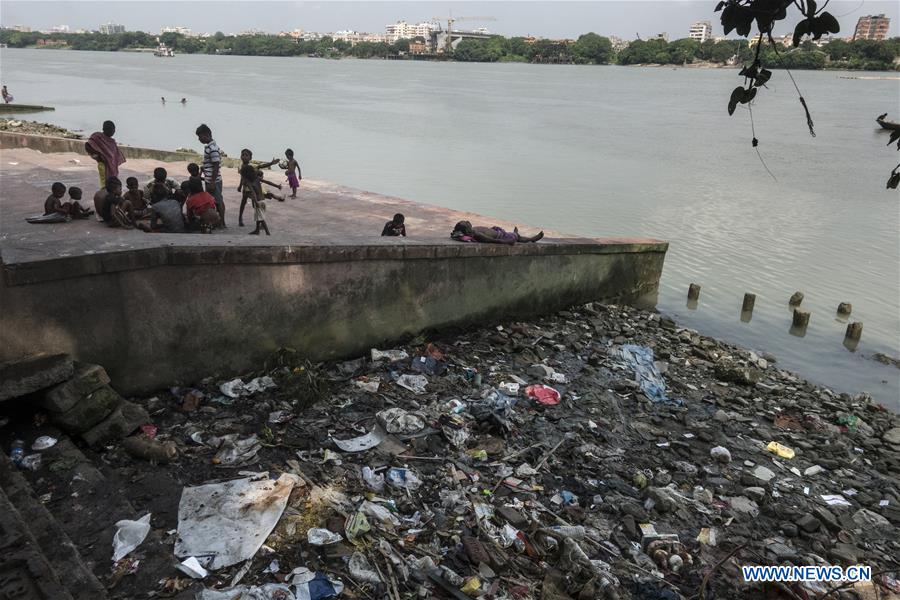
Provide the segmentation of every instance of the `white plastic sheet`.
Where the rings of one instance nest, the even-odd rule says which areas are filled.
[[[229,566],[253,557],[279,521],[293,487],[299,484],[297,476],[283,473],[277,480],[252,481],[249,477],[225,482],[184,488],[179,505],[178,522],[178,538],[175,545],[175,555],[182,558],[193,556],[205,562],[206,567],[213,570]]]
[[[148,513],[136,521],[130,520],[121,520],[116,523],[117,529],[113,539],[113,561],[116,562],[122,559],[138,547],[144,540],[151,529],[150,524],[151,513]]]

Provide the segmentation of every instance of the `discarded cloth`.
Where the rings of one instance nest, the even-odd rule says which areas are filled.
[[[626,344],[621,346],[616,350],[618,357],[624,360],[627,365],[634,369],[636,382],[646,397],[654,402],[668,402],[681,405],[681,400],[667,398],[665,391],[665,382],[654,361],[652,348],[631,344]]]

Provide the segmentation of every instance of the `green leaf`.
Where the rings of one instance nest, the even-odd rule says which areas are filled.
[[[806,16],[811,17],[816,14],[817,7],[817,3],[813,0],[807,0],[807,9]]]
[[[735,13],[736,15],[736,7],[730,4],[724,8],[721,17],[721,23],[724,29],[724,34],[727,35],[735,28],[736,24]]]
[[[827,11],[818,16],[818,20],[822,27],[824,32],[835,34],[839,33],[840,29],[837,19]]]
[[[757,88],[753,87],[744,91],[743,96],[740,102],[743,104],[746,104],[750,102],[754,99],[757,92]]]
[[[755,86],[759,87],[764,85],[768,82],[771,77],[772,73],[766,69],[762,69],[758,74],[755,80]]]
[[[728,105],[728,114],[732,116],[734,112],[738,103],[741,102],[744,96],[744,89],[742,86],[738,86],[732,91]]]
[[[746,37],[750,34],[754,17],[753,13],[750,10],[743,7],[737,7],[736,20],[736,30],[739,35]]]
[[[793,47],[798,47],[803,36],[810,33],[810,23],[808,19],[804,19],[797,23],[794,31],[792,43]]]
[[[900,140],[900,130],[893,130],[890,135],[890,139],[887,145],[889,145],[888,146],[892,144],[896,141]]]
[[[718,12],[722,10],[725,7],[726,3],[725,1],[720,1],[717,5],[714,12]]]
[[[891,175],[887,183],[886,189],[896,189],[900,183],[900,172],[896,172]]]

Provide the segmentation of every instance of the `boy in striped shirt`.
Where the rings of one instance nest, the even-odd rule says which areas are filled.
[[[201,124],[195,131],[199,141],[204,144],[204,156],[201,168],[203,179],[206,183],[206,189],[215,199],[216,207],[221,219],[221,226],[225,228],[225,209],[224,204],[221,171],[221,153],[219,147],[213,139],[210,128],[205,124]]]

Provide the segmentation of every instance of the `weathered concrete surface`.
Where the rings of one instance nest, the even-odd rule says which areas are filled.
[[[362,353],[370,346],[428,329],[504,316],[536,314],[591,300],[654,304],[667,244],[658,240],[565,238],[551,231],[541,243],[510,246],[457,243],[447,237],[459,219],[511,228],[516,224],[304,179],[298,200],[269,203],[268,220],[273,236],[247,236],[245,228],[236,228],[236,172],[224,170],[229,229],[212,235],[164,235],[111,229],[93,220],[42,226],[24,224],[24,216],[38,212],[53,180],[83,187],[87,198],[97,189],[95,167],[70,154],[46,155],[23,149],[3,151],[0,238],[4,273],[0,296],[0,360],[39,350],[69,353],[78,360],[104,365],[117,391],[128,393],[251,369],[276,348],[288,346],[315,360]],[[409,238],[379,238],[383,223],[396,211],[406,214]],[[159,163],[147,160],[128,160],[121,177],[137,172],[142,183]],[[165,165],[178,180],[185,176],[184,164]]]
[[[1,131],[0,136],[0,149],[10,149],[27,148],[44,153],[74,153],[87,156],[84,149],[85,139],[78,139],[57,137],[6,131]],[[202,156],[195,153],[170,151],[120,145],[123,155],[128,159],[150,159],[163,162],[198,162],[202,161]],[[237,166],[238,158],[226,158],[224,166]]]
[[[0,363],[0,401],[20,397],[57,384],[72,376],[74,368],[71,357],[64,354],[37,354],[30,352],[25,352],[20,356],[8,361]]]

